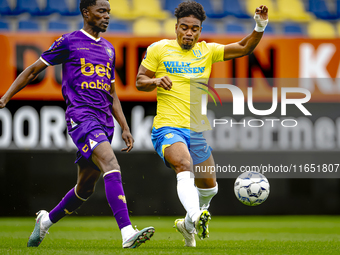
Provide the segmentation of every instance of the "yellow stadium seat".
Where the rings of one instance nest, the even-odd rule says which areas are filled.
[[[285,19],[287,19],[298,22],[305,22],[310,21],[315,17],[310,13],[306,12],[303,2],[299,0],[277,0],[277,6],[281,16]]]
[[[169,17],[170,13],[162,9],[161,5],[160,0],[132,0],[133,8],[133,12],[135,16],[142,17],[149,17],[159,19],[165,19]]]
[[[135,21],[133,25],[133,31],[134,35],[139,36],[160,36],[162,32],[162,29],[160,24],[159,21],[152,18],[151,18],[143,17],[145,18],[141,18]]]
[[[340,22],[338,22],[337,27],[338,37],[340,37]]]
[[[320,20],[317,20],[310,22],[307,28],[308,34],[311,38],[332,38],[336,37],[336,33],[334,28],[332,24],[326,21]]]
[[[163,26],[164,30],[163,28],[163,34],[168,37],[176,37],[175,28],[175,24],[177,23],[177,19],[175,18],[170,18],[172,19],[168,19],[164,22]]]
[[[136,18],[136,15],[133,14],[132,9],[130,5],[129,0],[109,0],[109,1],[111,8],[111,15],[115,18],[127,20],[131,20]]]
[[[254,16],[255,10],[255,9],[261,5],[266,5],[268,8],[269,20],[275,22],[279,22],[284,20],[284,18],[281,14],[277,6],[273,0],[247,0],[246,5],[247,12],[248,12],[250,16]]]

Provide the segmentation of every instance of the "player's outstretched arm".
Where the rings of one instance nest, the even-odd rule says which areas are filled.
[[[132,150],[133,146],[134,140],[131,133],[124,114],[122,109],[120,101],[116,93],[115,88],[115,83],[112,83],[110,93],[113,98],[112,113],[114,117],[122,128],[122,138],[126,144],[127,147],[122,149],[121,151],[125,151],[128,152]]]
[[[153,72],[149,70],[142,65],[140,65],[136,80],[136,86],[139,91],[143,91],[147,92],[152,91],[157,87],[160,87],[166,90],[171,90],[172,86],[172,82],[168,76],[164,76],[160,78],[154,78],[155,72]]]
[[[33,64],[25,69],[16,79],[4,95],[0,100],[0,109],[5,107],[11,98],[28,84],[35,79],[40,72],[44,70],[44,69],[48,66],[39,59]]]
[[[236,43],[229,44],[224,47],[224,61],[240,57],[251,54],[260,41],[263,35],[263,32],[268,22],[268,8],[265,6],[261,5],[260,7],[256,8],[254,18],[256,22],[256,26],[253,32],[244,38],[240,41]]]

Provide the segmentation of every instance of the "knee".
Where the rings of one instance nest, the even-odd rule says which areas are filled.
[[[94,193],[95,189],[95,184],[77,184],[76,189],[76,194],[81,198],[86,199],[88,198]]]
[[[217,184],[216,179],[212,178],[197,178],[195,179],[196,185],[199,188],[208,189],[212,189],[216,187],[216,192],[217,194],[218,188]]]
[[[189,160],[185,159],[180,159],[180,160],[176,162],[173,166],[174,169],[176,173],[187,171],[190,171],[191,169],[191,165]]]

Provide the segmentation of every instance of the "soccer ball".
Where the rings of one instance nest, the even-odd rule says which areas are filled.
[[[239,201],[246,205],[251,206],[256,206],[262,203],[268,198],[270,190],[269,183],[266,177],[260,173],[254,172],[245,172],[238,176],[235,182],[234,187],[234,191],[236,196]]]

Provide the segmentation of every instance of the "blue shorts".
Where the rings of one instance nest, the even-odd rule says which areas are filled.
[[[151,135],[153,145],[155,149],[164,162],[167,167],[170,167],[168,162],[164,159],[164,149],[177,142],[183,142],[188,148],[194,165],[201,163],[205,161],[210,157],[212,149],[207,143],[205,138],[203,136],[202,132],[198,132],[190,131],[189,129],[181,128],[165,127],[157,129],[153,127]]]
[[[93,150],[101,143],[107,141],[111,144],[113,138],[114,128],[112,127],[106,127],[100,124],[96,119],[93,119],[80,123],[69,131],[69,133],[74,143],[78,147],[77,158],[75,164],[83,158],[87,160],[92,166],[99,170],[99,168],[92,162],[91,157]]]

